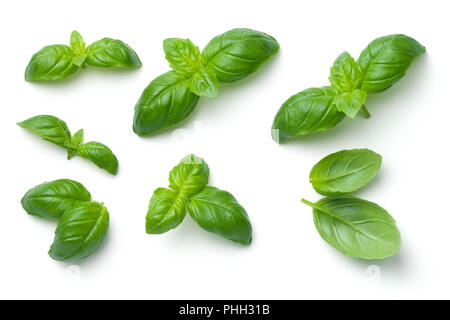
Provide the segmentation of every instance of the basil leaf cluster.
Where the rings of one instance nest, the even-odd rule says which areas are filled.
[[[281,143],[295,137],[326,130],[334,127],[347,116],[353,120],[360,111],[367,119],[371,116],[365,105],[367,95],[384,91],[390,88],[403,77],[414,60],[425,52],[425,47],[412,38],[401,34],[395,34],[379,38],[371,42],[362,52],[357,62],[347,51],[338,56],[330,70],[329,80],[332,85],[320,88],[311,88],[303,91],[289,98],[281,107],[275,117],[272,127],[272,137],[276,142]]]
[[[46,46],[33,55],[25,71],[25,81],[56,80],[67,78],[81,68],[86,64],[98,67],[123,68],[139,68],[142,64],[138,56],[131,47],[120,40],[108,38],[104,38],[91,44],[87,47],[80,33],[73,31],[70,38],[70,46],[57,44]]]
[[[89,192],[81,183],[68,179],[61,179],[38,185],[28,191],[24,196],[21,201],[22,206],[27,213],[31,215],[54,220],[59,220],[55,233],[54,241],[50,248],[49,254],[52,259],[59,261],[73,261],[86,258],[98,249],[105,239],[109,228],[109,213],[102,203],[91,201],[91,196]]]
[[[45,140],[51,142],[67,149],[68,151],[68,159],[70,159],[76,155],[89,160],[101,168],[112,174],[116,174],[118,170],[118,160],[110,148],[101,143],[92,141],[83,144],[84,129],[79,130],[72,136],[65,122],[59,118],[49,115],[38,115],[17,124],[21,127],[30,131],[36,134]]]
[[[279,44],[274,38],[264,33],[248,29],[239,28],[228,31],[212,39],[201,52],[189,39],[172,38],[164,40],[163,47],[169,65],[173,70],[163,74],[153,80],[143,92],[135,107],[133,130],[138,136],[145,136],[175,125],[187,118],[195,108],[201,96],[217,98],[219,90],[219,82],[234,82],[242,79],[253,73],[279,50]]]
[[[383,259],[395,255],[400,249],[401,237],[395,221],[385,209],[374,203],[347,195],[360,189],[373,179],[381,165],[381,156],[369,149],[354,149],[352,150],[344,150],[325,157],[314,166],[310,175],[310,182],[318,193],[328,196],[315,203],[302,199],[302,202],[313,208],[313,216],[315,225],[320,235],[326,242],[346,255],[357,258],[370,260],[377,259]]]
[[[172,169],[169,175],[169,189],[159,188],[155,190],[151,199],[146,217],[146,233],[151,234],[161,234],[177,227],[184,219],[187,213],[205,230],[219,235],[226,239],[246,245],[250,245],[252,238],[252,228],[246,211],[229,192],[208,186],[209,168],[206,162],[201,158],[191,154],[182,159],[180,163]]]

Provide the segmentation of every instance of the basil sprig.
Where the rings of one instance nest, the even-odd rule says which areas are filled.
[[[25,80],[29,81],[52,80],[57,80],[67,78],[81,68],[86,64],[98,67],[123,68],[139,68],[142,64],[138,56],[130,46],[119,40],[104,38],[91,44],[87,47],[81,35],[77,31],[73,31],[70,38],[70,46],[64,45],[50,45],[45,47],[33,55],[25,71]]]
[[[219,90],[219,82],[234,82],[244,78],[256,71],[259,67],[276,53],[279,48],[278,42],[272,37],[264,33],[248,29],[233,29],[212,39],[207,45],[202,52],[188,39],[171,38],[164,40],[163,46],[165,54],[170,66],[173,70],[161,75],[152,81],[142,94],[135,107],[133,130],[138,136],[145,136],[175,125],[187,118],[195,108],[201,96],[217,98]]]
[[[109,226],[109,213],[102,203],[91,201],[91,196],[88,190],[80,183],[69,179],[61,179],[41,184],[29,190],[22,199],[21,203],[23,207],[28,214],[54,220],[59,219],[55,234],[54,242],[51,246],[49,253],[50,257],[59,261],[73,261],[86,258],[96,251],[105,240]]]
[[[112,151],[104,144],[97,142],[89,142],[82,144],[84,132],[83,129],[79,130],[72,136],[65,122],[59,118],[49,115],[39,115],[16,124],[23,128],[29,130],[44,139],[67,149],[68,151],[68,159],[70,159],[74,156],[77,155],[91,161],[99,167],[112,174],[116,174],[118,170],[118,160]]]
[[[315,225],[320,235],[326,242],[346,255],[357,258],[370,260],[377,259],[383,259],[395,255],[400,249],[401,237],[395,221],[386,210],[374,203],[348,195],[350,193],[357,191],[373,179],[381,165],[381,156],[368,149],[355,149],[353,150],[344,150],[327,156],[314,166],[310,175],[310,180],[315,190],[321,194],[330,196],[313,203],[304,199],[301,201],[313,208],[313,216]]]
[[[345,52],[338,56],[331,68],[329,79],[331,86],[307,89],[289,98],[281,107],[275,117],[272,127],[272,136],[276,142],[281,143],[295,137],[326,130],[334,127],[346,117],[354,119],[359,112],[368,119],[370,115],[365,104],[367,95],[384,91],[391,87],[403,77],[414,60],[425,52],[425,48],[414,39],[402,34],[395,34],[376,39],[369,44],[367,48],[363,50],[357,62],[349,53]]]
[[[162,188],[156,189],[151,199],[146,217],[146,230],[148,234],[161,234],[177,227],[184,219],[187,213],[205,230],[219,235],[229,240],[246,245],[250,244],[252,239],[252,228],[247,214],[245,210],[230,193],[213,187],[207,186],[209,177],[209,167],[203,159],[193,155],[188,155],[176,166],[172,169],[169,175],[170,189]]]

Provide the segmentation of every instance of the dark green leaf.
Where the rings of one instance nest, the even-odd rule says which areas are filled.
[[[38,135],[45,140],[49,141],[56,144],[60,146],[66,147],[70,143],[71,139],[71,135],[69,130],[65,122],[53,116],[47,115],[39,115],[26,120],[17,124],[21,127],[30,131]]]
[[[97,142],[88,142],[88,143],[80,145],[76,151],[76,154],[91,161],[101,168],[112,174],[116,174],[118,169],[118,161],[116,157],[112,151],[105,145],[101,143]]]
[[[169,175],[169,181],[170,183],[169,187],[179,193],[182,198],[187,199],[204,188],[208,184],[209,174],[209,168],[206,162],[201,158],[191,154],[182,159],[180,163],[172,169]]]
[[[169,189],[159,188],[155,190],[150,202],[146,218],[146,232],[149,234],[161,234],[175,228],[183,221],[186,214],[185,201],[179,194],[179,193]]]
[[[86,50],[88,56],[86,61],[90,65],[100,67],[132,68],[139,68],[142,64],[137,54],[126,44],[122,41],[108,38],[103,38],[103,39],[95,42],[88,46]]]
[[[55,234],[54,241],[50,248],[49,255],[54,259],[60,261],[73,261],[83,259],[95,252],[102,243],[106,237],[109,226],[109,214],[107,210],[102,204],[95,202],[85,202],[71,208],[64,212],[58,224]]]
[[[91,200],[91,196],[88,190],[81,183],[68,179],[62,179],[48,182],[36,186],[28,191],[22,199],[21,203],[26,212],[31,215],[47,218],[58,218],[69,208]]]

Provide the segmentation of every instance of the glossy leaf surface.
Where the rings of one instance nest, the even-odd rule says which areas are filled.
[[[116,157],[112,151],[105,145],[101,143],[97,142],[90,142],[81,145],[76,149],[76,154],[91,161],[96,164],[99,168],[103,169],[112,174],[116,174],[118,169],[118,161]]]
[[[206,162],[201,158],[191,154],[182,159],[181,162],[170,171],[169,176],[170,187],[181,195],[185,199],[187,199],[196,193],[204,189],[208,183],[209,175],[209,168]]]
[[[56,117],[48,115],[40,115],[28,119],[22,122],[18,123],[19,126],[32,132],[36,134],[45,140],[56,144],[60,146],[66,147],[70,143],[71,139],[71,134],[65,122],[62,120]]]
[[[138,56],[131,47],[130,47],[122,41],[109,38],[104,38],[93,43],[86,48],[87,56],[87,63],[92,66],[103,67],[128,68],[139,68],[142,64]]]

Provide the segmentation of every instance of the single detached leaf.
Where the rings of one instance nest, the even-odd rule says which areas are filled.
[[[302,201],[313,208],[314,223],[320,235],[326,242],[346,255],[357,258],[370,260],[387,258],[394,255],[399,251],[401,243],[400,233],[393,218],[382,208],[374,203],[360,199],[348,196],[342,196],[338,197],[330,197],[322,199],[316,203],[312,203],[302,199]]]
[[[49,255],[54,259],[60,261],[73,261],[86,258],[98,249],[106,237],[109,226],[109,214],[107,210],[102,204],[95,202],[84,202],[65,211],[60,220],[56,229],[54,241],[50,248]]]
[[[118,161],[116,157],[112,151],[105,145],[101,143],[97,142],[90,142],[81,145],[77,148],[76,153],[77,155],[89,160],[96,164],[99,168],[103,169],[112,174],[116,174],[118,169]]]
[[[335,88],[340,92],[344,92],[359,88],[362,78],[362,74],[359,66],[354,59],[348,52],[344,52],[336,59],[330,71],[330,75],[329,79],[331,84]]]
[[[367,48],[363,50],[358,60],[358,64],[362,70],[363,78],[360,89],[370,93],[380,92],[386,90],[392,86],[403,77],[413,61],[425,52],[425,48],[415,40],[405,35],[398,34],[386,36],[377,39],[370,43]]]
[[[107,38],[103,38],[103,39],[95,42],[88,46],[86,50],[87,54],[87,63],[92,66],[103,67],[128,68],[139,68],[142,64],[137,54],[133,50],[133,49],[120,40],[118,40]]]
[[[374,178],[380,167],[382,162],[382,157],[378,154],[368,149],[354,149],[350,150],[345,150],[334,153],[327,156],[318,162],[313,168],[310,174],[310,181],[317,192],[323,195],[333,196],[346,194],[357,191],[364,186]]]
[[[222,82],[233,82],[244,78],[254,72],[265,62],[279,51],[279,44],[274,38],[264,33],[248,29],[233,29],[212,39],[207,45],[202,52],[202,62],[205,70],[216,75],[217,79]]]
[[[21,127],[30,131],[36,134],[45,140],[64,147],[70,144],[71,139],[71,135],[66,123],[62,120],[53,116],[47,115],[39,115],[26,120],[17,124]]]
[[[68,148],[68,159],[70,159],[74,156],[76,155],[76,151],[79,146],[83,141],[84,135],[84,131],[85,130],[81,129],[78,131],[72,136],[70,145]]]
[[[150,202],[146,218],[146,232],[149,234],[161,234],[169,231],[175,228],[183,221],[186,214],[185,201],[182,197],[180,197],[178,192],[169,189],[159,188],[154,192]]]
[[[166,55],[166,58],[169,62],[171,68],[180,73],[187,75],[191,75],[195,73],[200,69],[201,63],[201,57],[199,48],[192,43],[189,39],[170,38],[164,40],[163,45],[164,50]]]
[[[334,103],[335,103],[337,109],[345,114],[353,120],[359,112],[362,107],[365,103],[367,95],[366,92],[358,89],[354,89],[351,91],[343,92],[336,96]]]
[[[337,91],[331,87],[323,87],[321,88],[310,88],[295,95],[288,99],[281,107],[275,117],[272,128],[272,135],[274,140],[279,143],[294,137],[304,135],[329,129],[337,125],[345,117],[344,113],[338,111],[334,102]]]
[[[73,31],[70,38],[70,45],[74,52],[76,56],[80,56],[85,53],[86,45],[80,33],[76,31]]]
[[[187,204],[187,209],[192,218],[206,231],[215,233],[227,239],[246,245],[250,244],[252,240],[252,228],[247,214],[244,209],[230,193],[213,187],[206,187],[203,190],[191,197]]]
[[[194,109],[198,102],[199,97],[190,91],[186,84],[187,77],[173,71],[171,71],[158,77],[151,82],[149,86],[145,89],[135,107],[133,129],[135,133],[141,136],[147,135],[175,125],[189,116]]]
[[[170,171],[169,178],[170,183],[169,187],[179,193],[182,198],[187,199],[205,188],[208,183],[209,175],[209,168],[206,162],[201,158],[191,154],[182,159],[181,162]]]
[[[73,62],[76,56],[73,50],[69,46],[63,45],[51,45],[45,47],[33,55],[25,71],[25,80],[29,81],[48,80],[57,80],[69,77],[71,75],[77,71],[79,67]]]
[[[67,179],[61,179],[38,185],[28,191],[24,196],[21,201],[22,206],[27,213],[31,215],[54,219],[59,217],[69,208],[78,205],[82,203],[91,201],[91,196],[89,192],[81,183]]]
[[[199,96],[205,96],[211,98],[216,98],[218,95],[218,87],[219,83],[215,75],[202,70],[195,74],[188,80],[187,84],[190,90],[195,94]]]

